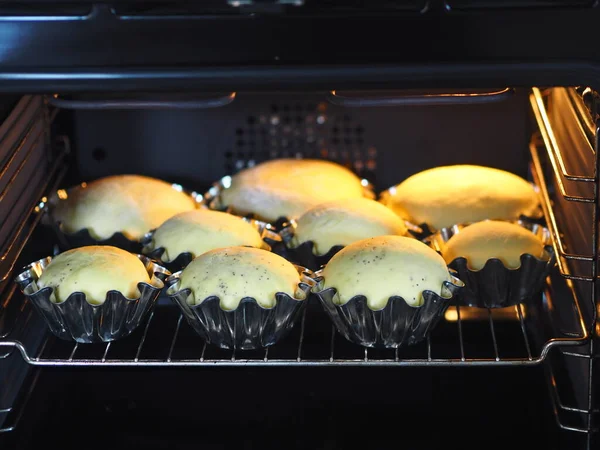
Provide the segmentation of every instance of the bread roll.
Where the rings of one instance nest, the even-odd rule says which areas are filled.
[[[517,224],[497,221],[482,221],[463,228],[460,232],[451,237],[446,244],[443,255],[447,263],[459,257],[466,257],[468,267],[475,270],[482,269],[490,258],[500,259],[507,268],[515,269],[521,266],[520,258],[522,254],[530,254],[539,258],[544,255],[544,247],[540,239],[528,230]]]
[[[338,164],[328,161],[304,159],[279,159],[269,161],[241,171],[232,177],[231,187],[223,190],[221,197],[222,205],[231,207],[237,214],[254,214],[267,221],[274,221],[281,217],[295,219],[312,207],[324,202],[344,198],[361,198],[363,194],[363,187],[359,178],[349,170]]]
[[[422,291],[429,290],[441,295],[443,282],[452,280],[443,258],[436,252],[418,240],[400,236],[380,236],[355,242],[347,246],[335,255],[323,269],[324,288],[336,288],[338,294],[337,303],[344,304],[357,295],[366,295],[368,307],[374,310],[383,309],[391,296],[401,296],[410,306],[420,306],[423,302]]]
[[[160,258],[164,261],[169,262],[176,258],[180,253],[190,252],[193,256],[197,256],[210,250],[223,247],[236,246],[242,246],[261,247],[262,243],[261,235],[254,226],[239,217],[223,212],[198,209],[177,214],[169,219],[155,230],[150,248],[154,249],[162,247],[166,250]]]
[[[191,294],[187,300],[190,305],[198,305],[208,297],[217,296],[220,300],[221,308],[225,310],[235,310],[243,298],[252,297],[264,308],[271,308],[275,305],[277,292],[282,292],[294,297],[297,291],[300,278],[297,270],[290,262],[275,254],[265,250],[247,247],[229,247],[209,251],[195,258],[182,272],[180,278],[180,290],[190,288]]]
[[[130,299],[139,298],[140,294],[137,284],[141,282],[150,283],[150,278],[144,264],[134,255],[121,249],[110,246],[87,246],[70,250],[55,256],[42,273],[37,282],[38,288],[50,287],[54,289],[50,300],[58,304],[64,301],[74,292],[83,292],[88,302],[95,305],[99,305],[105,302],[107,292],[113,290],[121,292],[125,297]]]
[[[314,243],[313,251],[319,255],[325,254],[333,247],[337,245],[345,246],[359,240],[382,235],[405,235],[407,230],[403,220],[382,204],[366,198],[353,198],[336,200],[320,204],[304,213],[298,220],[294,240],[297,245],[310,240]]]
[[[173,188],[171,184],[161,180],[137,175],[119,175],[102,178],[91,182],[85,188],[72,190],[66,200],[58,202],[54,215],[57,220],[61,222],[65,232],[73,233],[87,228],[94,239],[101,240],[110,238],[115,232],[121,232],[130,239],[136,240],[152,229],[156,228],[169,218],[178,213],[195,209],[197,205],[190,196]]]
[[[401,217],[418,224],[425,223],[437,229],[489,219],[506,220],[516,220],[520,215],[537,216],[539,202],[537,194],[530,183],[518,176],[508,172],[488,167],[469,165],[454,165],[434,168],[415,174],[393,188],[391,194],[385,194],[382,201]]]

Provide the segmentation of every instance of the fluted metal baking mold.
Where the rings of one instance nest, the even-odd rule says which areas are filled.
[[[272,308],[263,308],[254,297],[244,297],[235,310],[225,310],[221,308],[219,298],[215,296],[208,297],[198,304],[192,306],[188,304],[187,299],[191,292],[190,289],[179,290],[180,277],[181,271],[172,275],[166,280],[166,293],[180,308],[184,317],[188,323],[206,342],[222,348],[230,349],[249,350],[267,347],[276,343],[289,333],[306,305],[311,289],[315,285],[314,274],[310,271],[303,267],[295,266],[300,276],[299,289],[302,294],[300,298],[295,298],[285,293],[276,293],[275,304]]]
[[[232,176],[228,175],[215,182],[208,191],[204,193],[203,197],[205,206],[211,209],[228,212],[232,214],[239,215],[234,209],[222,203],[221,192],[231,186]],[[361,179],[361,183],[363,187],[363,195],[368,198],[374,198],[376,197],[374,188],[371,182],[366,179]],[[268,223],[273,231],[278,231],[285,227],[289,221],[289,218],[281,217],[273,222],[263,222]],[[256,219],[259,218],[252,214],[246,214],[245,217],[252,219]]]
[[[135,299],[128,299],[121,292],[114,290],[107,292],[105,302],[100,305],[93,305],[87,302],[85,294],[81,292],[74,292],[63,302],[55,303],[50,300],[53,291],[52,287],[38,288],[37,281],[53,257],[43,258],[28,265],[15,279],[24,294],[34,306],[37,311],[44,319],[52,333],[62,339],[75,341],[79,343],[88,343],[109,342],[128,336],[137,328],[153,307],[164,285],[163,281],[170,273],[148,257],[141,255],[136,255],[144,264],[151,278],[150,283],[143,282],[137,283],[141,296]]]
[[[365,347],[380,348],[397,348],[418,343],[426,339],[442,317],[450,304],[455,302],[463,289],[464,285],[461,280],[451,275],[451,281],[443,281],[442,296],[428,290],[423,291],[423,304],[419,306],[411,306],[400,296],[391,296],[384,308],[375,311],[369,307],[367,298],[363,295],[354,296],[347,303],[340,305],[334,301],[338,291],[334,287],[323,289],[324,281],[321,271],[316,272],[317,284],[313,291],[320,301],[325,311],[332,321],[339,333],[349,341]]]
[[[417,238],[422,240],[440,231],[430,224],[424,223],[417,224],[409,219],[405,220],[405,222],[410,232]],[[541,207],[538,203],[536,214],[531,216],[521,215],[518,218],[519,221],[535,224],[545,225],[545,219]],[[391,195],[395,189],[395,185],[379,193],[379,202],[387,205],[386,199]],[[539,187],[532,183],[530,183],[538,195],[539,193]],[[489,218],[489,220],[503,220],[499,219]]]
[[[157,261],[163,266],[173,273],[183,269],[194,259],[194,255],[190,252],[184,252],[180,254],[175,258],[168,262],[161,259],[165,251],[165,247],[152,248],[151,246],[153,237],[156,230],[152,230],[144,236],[141,242],[143,246],[142,253]],[[268,224],[254,219],[241,218],[250,223],[258,231],[261,236],[262,242],[260,248],[267,251],[273,251],[272,245],[278,245],[282,238],[276,233],[270,230]]]
[[[509,222],[517,224],[531,231],[544,245],[544,256],[540,258],[530,254],[523,254],[520,258],[521,265],[516,269],[507,268],[502,261],[496,258],[489,259],[481,270],[470,269],[466,258],[462,257],[456,258],[447,265],[457,272],[460,279],[466,284],[461,300],[465,305],[484,308],[502,308],[535,301],[537,295],[543,288],[545,280],[556,263],[556,256],[551,243],[550,231],[539,224],[520,220]],[[437,231],[423,241],[439,253],[443,254],[446,242],[453,236],[459,233],[467,225],[457,225]]]
[[[139,239],[131,239],[121,232],[117,232],[107,239],[97,239],[92,236],[87,228],[71,233],[64,232],[61,222],[55,219],[53,212],[58,202],[64,201],[67,198],[62,198],[74,189],[85,189],[87,183],[82,183],[67,189],[62,189],[54,193],[44,204],[45,213],[42,223],[52,228],[57,237],[59,246],[62,251],[89,245],[108,245],[120,248],[133,253],[140,253],[143,245]],[[187,193],[194,201],[198,208],[202,207],[203,201],[201,194],[184,189],[180,184],[172,184],[173,189]]]

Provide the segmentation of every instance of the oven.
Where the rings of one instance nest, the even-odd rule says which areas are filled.
[[[598,447],[598,312],[599,183],[598,134],[600,76],[594,30],[600,16],[600,7],[589,1],[406,0],[402,1],[303,0],[52,2],[0,2],[0,429],[0,448],[28,448],[50,444],[70,448],[193,448],[345,448],[358,443],[377,447],[436,448],[441,446],[593,449]],[[59,189],[113,174],[145,174],[205,194],[219,179],[265,161],[282,157],[327,159],[338,162],[371,182],[378,193],[420,171],[443,164],[475,164],[495,167],[520,175],[536,185],[557,263],[534,302],[498,309],[451,306],[426,341],[396,350],[364,348],[344,340],[313,298],[289,336],[270,348],[249,351],[222,350],[201,340],[168,297],[160,296],[153,311],[131,336],[105,344],[77,344],[54,337],[13,280],[29,262],[57,253],[59,243],[48,218],[47,200]]]

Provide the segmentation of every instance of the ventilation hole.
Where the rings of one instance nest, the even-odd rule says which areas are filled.
[[[297,124],[302,124],[304,122],[304,118],[301,116],[296,116],[295,120]]]
[[[241,128],[237,128],[235,132],[236,132],[236,135],[241,136],[244,134],[244,130]]]
[[[289,112],[290,110],[290,106],[286,104],[282,106],[284,107],[282,108],[283,112]]]
[[[107,156],[106,151],[105,149],[98,147],[94,149],[93,148],[92,155],[93,159],[99,162],[105,160]]]
[[[250,125],[254,125],[256,122],[256,118],[253,116],[249,116],[247,119],[247,123]]]
[[[239,147],[243,147],[245,145],[245,141],[243,140],[238,140],[236,143],[237,146]]]
[[[284,116],[283,121],[284,124],[290,124],[291,122],[291,117],[287,116]]]
[[[359,125],[360,126],[355,127],[355,130],[354,130],[356,134],[360,135],[364,133],[364,129],[363,127]]]
[[[231,151],[227,151],[226,153],[225,151],[225,157],[229,159],[233,157],[233,153]]]
[[[335,137],[331,139],[331,143],[334,145],[338,145],[340,141],[337,137]]]
[[[271,110],[273,113],[277,113],[279,110],[278,106],[276,104],[272,104],[271,106]]]
[[[332,130],[333,133],[336,134],[339,132],[339,128],[337,127],[333,127]]]

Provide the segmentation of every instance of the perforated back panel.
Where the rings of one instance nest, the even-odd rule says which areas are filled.
[[[75,111],[75,149],[78,160],[76,177],[85,180],[116,173],[142,173],[184,183],[193,188],[200,188],[223,176],[268,159],[283,157],[315,157],[337,161],[373,181],[382,189],[400,181],[416,171],[443,164],[467,163],[491,165],[525,175],[527,166],[527,107],[524,93],[519,92],[507,101],[494,104],[423,107],[347,108],[330,104],[325,100],[325,93],[293,94],[240,94],[231,105],[215,109],[190,111]]]

